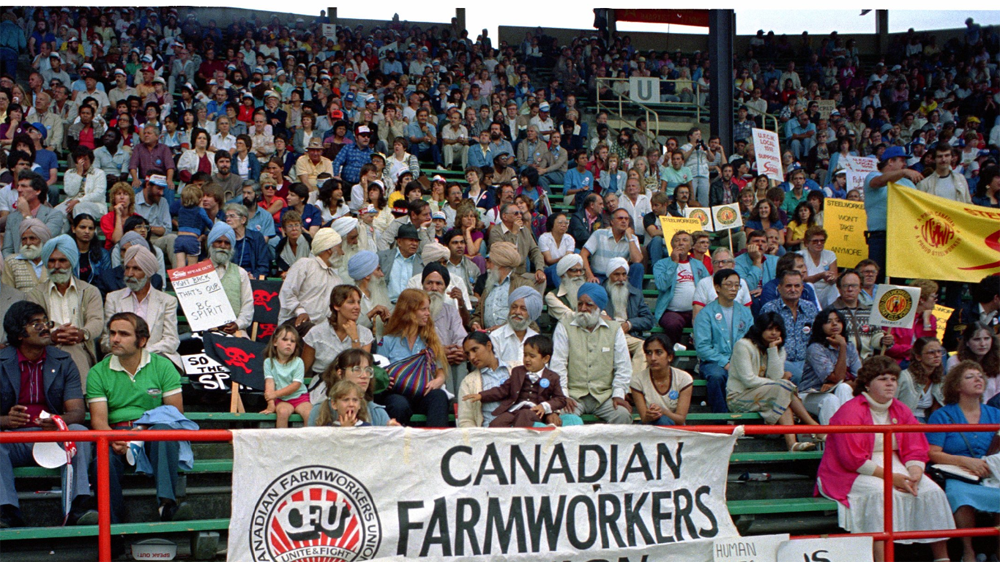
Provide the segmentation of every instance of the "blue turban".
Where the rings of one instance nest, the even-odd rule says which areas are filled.
[[[508,300],[508,307],[512,306],[517,300],[524,299],[525,305],[531,320],[533,321],[537,320],[541,313],[542,309],[542,297],[538,291],[532,287],[526,285],[517,288],[509,293]]]
[[[53,238],[46,242],[42,248],[41,258],[43,264],[47,264],[53,251],[57,249],[68,259],[72,266],[72,272],[75,277],[79,277],[79,249],[74,239],[68,235],[64,234]]]
[[[372,274],[379,266],[379,262],[378,255],[374,252],[366,250],[362,250],[357,253],[348,260],[348,275],[355,281],[365,278]]]
[[[215,223],[215,224],[209,233],[207,239],[207,244],[210,248],[215,241],[224,236],[229,240],[231,247],[235,247],[236,241],[235,232],[227,223],[219,221]]]
[[[127,245],[139,245],[147,249],[152,251],[146,239],[142,235],[135,231],[129,231],[123,235],[118,244],[119,248],[122,248]]]
[[[587,295],[600,310],[605,310],[607,306],[609,297],[606,290],[599,284],[587,282],[581,285],[577,293],[578,302],[581,296]]]

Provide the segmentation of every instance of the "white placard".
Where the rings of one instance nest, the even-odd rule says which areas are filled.
[[[770,178],[778,182],[784,181],[782,167],[780,146],[778,136],[776,132],[758,128],[752,128],[755,155],[758,173],[766,175]]]
[[[688,218],[695,218],[701,222],[701,230],[708,232],[714,232],[714,227],[712,217],[712,208],[708,207],[686,207],[684,211],[684,216]]]
[[[716,231],[739,228],[743,226],[742,215],[740,211],[738,202],[727,205],[719,205],[711,207],[713,223]]]
[[[878,286],[870,312],[869,325],[887,328],[912,328],[916,314],[917,303],[920,297],[920,288],[883,284]]]
[[[868,176],[868,172],[860,172],[849,170],[846,173],[846,184],[845,189],[846,191],[857,190],[863,195],[863,191],[865,180]]]
[[[236,317],[216,271],[211,262],[207,260],[194,265],[167,271],[177,298],[185,314],[186,319],[193,333],[218,327],[236,321]]]
[[[227,373],[229,372],[226,366],[219,363],[204,353],[199,353],[181,357],[184,369],[186,375],[193,376],[214,373]]]
[[[713,562],[772,562],[776,560],[779,546],[790,539],[790,534],[776,534],[722,539],[715,541],[713,551]]]
[[[632,101],[639,103],[657,103],[660,101],[659,88],[660,79],[649,77],[629,77],[629,96]]]
[[[873,558],[873,541],[871,537],[845,537],[843,538],[832,538],[791,540],[784,543],[779,547],[777,555],[777,562],[871,562]]]
[[[601,425],[558,428],[548,431],[485,428],[428,430],[398,427],[308,427],[282,433],[278,447],[274,429],[234,431],[232,514],[228,546],[229,559],[250,562],[299,560],[307,557],[354,560],[460,560],[464,562],[584,560],[711,560],[714,540],[739,536],[725,506],[728,460],[737,437],[649,427]]]
[[[322,26],[322,34],[324,38],[333,39],[336,45],[337,39],[337,28],[336,24],[327,24],[323,23]]]
[[[872,172],[877,171],[877,162],[874,158],[851,156],[841,157],[844,169],[851,171],[867,174]]]
[[[398,51],[398,45],[396,41],[391,43],[383,46],[378,49],[379,59],[387,58],[387,53],[390,51]],[[401,60],[398,58],[397,56],[397,60]]]

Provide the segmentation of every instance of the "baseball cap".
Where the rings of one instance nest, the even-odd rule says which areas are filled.
[[[47,128],[41,122],[30,123],[30,126],[39,132],[44,141],[47,137]]]
[[[335,119],[342,119],[344,115],[342,111],[340,110],[333,110],[335,111],[331,112],[331,117]]]
[[[548,103],[542,103],[539,107],[540,112],[541,111],[547,112],[551,109]]]
[[[434,211],[431,216],[432,219],[448,220],[444,212],[439,210],[438,211]]]
[[[94,71],[94,67],[89,63],[84,63],[80,68],[81,71],[85,70],[90,71]]]
[[[893,158],[902,157],[906,157],[904,150],[898,146],[891,146],[884,151],[880,159],[881,162],[886,162]]]
[[[433,176],[431,181],[434,182],[439,182],[446,183],[446,180],[440,175],[437,175]]]
[[[366,134],[370,135],[371,131],[368,126],[362,125],[357,128],[356,135]]]
[[[117,75],[121,75],[125,76],[127,74],[126,73],[123,69],[119,68],[118,68],[114,70],[114,74]]]
[[[352,92],[348,92],[344,97],[344,101],[348,101],[352,102],[355,101],[356,97],[354,93]]]
[[[147,182],[151,183],[151,184],[163,187],[167,187],[167,178],[163,175],[155,174],[147,177]]]

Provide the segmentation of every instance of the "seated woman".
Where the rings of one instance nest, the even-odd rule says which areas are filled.
[[[685,424],[690,405],[693,386],[693,378],[689,373],[671,366],[674,356],[674,344],[666,334],[654,334],[645,340],[643,347],[646,359],[647,369],[634,374],[630,382],[632,397],[643,424],[672,426]]]
[[[364,392],[367,405],[370,423],[374,426],[396,426],[400,425],[394,420],[389,418],[384,406],[374,403],[374,360],[371,354],[363,348],[351,348],[343,351],[327,367],[323,372],[321,377],[327,389],[332,389],[336,383],[342,380],[348,380],[358,385]],[[331,426],[337,417],[329,397],[312,409],[307,424],[309,426]]]
[[[979,364],[986,381],[986,387],[983,397],[983,403],[988,402],[1000,394],[1000,338],[986,325],[976,321],[965,328],[961,338],[961,344],[956,355],[950,358],[948,364],[949,369],[961,361],[970,360]]]
[[[887,475],[884,469],[883,434],[879,433],[830,434],[818,472],[816,492],[838,502],[838,525],[851,533],[877,533],[883,531],[884,479],[891,478],[894,487],[893,500],[893,529],[897,531],[955,529],[948,500],[943,490],[923,474],[928,457],[927,437],[920,433],[898,433],[892,438],[893,465]],[[830,421],[831,425],[857,425],[866,426],[896,424],[904,425],[917,423],[911,411],[902,403],[894,399],[900,370],[895,361],[883,355],[876,355],[865,361],[859,371],[854,390],[855,398],[842,406]],[[948,562],[946,540],[938,539],[896,540],[900,543],[930,543],[935,562]],[[877,540],[874,545],[874,560],[880,562],[884,561],[884,544]]]
[[[428,383],[424,396],[408,396],[388,390],[376,397],[386,408],[390,416],[407,426],[413,413],[425,414],[427,427],[447,427],[449,399],[442,388],[446,381],[445,368],[449,365],[445,351],[438,337],[430,311],[430,302],[427,293],[417,289],[405,289],[400,294],[393,312],[385,326],[383,339],[380,346],[381,353],[393,364],[425,350],[430,350],[434,360],[434,376]]]
[[[806,356],[802,379],[798,385],[803,396],[802,400],[808,412],[817,416],[820,424],[828,425],[831,417],[845,403],[853,398],[854,381],[861,366],[861,361],[853,342],[848,342],[845,337],[846,319],[841,311],[828,307],[818,313],[813,324]]]
[[[311,253],[311,237],[303,232],[301,216],[297,211],[290,211],[283,216],[281,220],[282,231],[285,235],[280,238],[275,249],[277,260],[277,268],[281,277],[285,277],[289,268],[300,259],[309,257]]]
[[[808,425],[818,425],[805,408],[798,396],[796,386],[790,380],[792,375],[784,369],[786,355],[783,345],[786,333],[784,323],[780,315],[775,312],[758,315],[745,337],[738,341],[733,347],[727,384],[727,403],[731,413],[759,412],[767,424],[793,425],[795,415]],[[795,434],[786,434],[785,438],[789,451],[797,452],[815,449],[815,443],[797,441]]]
[[[320,374],[326,371],[342,352],[349,349],[362,349],[370,354],[374,338],[370,330],[358,324],[361,308],[361,293],[356,286],[348,285],[338,285],[331,291],[330,302],[330,314],[326,320],[318,323],[310,329],[303,339],[302,359],[307,376],[311,373]],[[309,390],[314,405],[320,403],[325,396],[325,389],[314,383]]]
[[[946,405],[933,413],[928,420],[932,424],[1000,424],[1000,410],[981,403],[986,385],[986,378],[977,362],[965,360],[960,362],[949,370],[944,382],[944,397]],[[982,478],[989,477],[992,473],[983,458],[988,451],[994,436],[993,432],[956,432],[928,433],[929,456],[932,463],[958,466]],[[1000,524],[1000,489],[966,482],[955,479],[947,479],[945,489],[958,528],[975,528],[975,511],[983,511],[994,514],[994,524]],[[977,560],[971,537],[963,537],[963,562],[973,562]],[[1000,547],[996,554],[1000,558]]]
[[[911,351],[911,361],[906,370],[902,371],[899,377],[896,399],[910,408],[917,420],[923,423],[937,409],[944,405],[944,398],[942,392],[942,382],[944,378],[943,355],[945,351],[936,338],[930,337],[921,337],[914,342]]]

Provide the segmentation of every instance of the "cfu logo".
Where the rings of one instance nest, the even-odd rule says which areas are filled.
[[[918,244],[924,251],[933,256],[942,257],[953,251],[961,240],[957,235],[954,222],[948,215],[936,212],[928,212],[921,215],[918,220],[918,224],[913,227],[919,231],[916,236]]]
[[[254,562],[290,562],[304,560],[323,562],[349,562],[373,559],[378,551],[381,540],[381,526],[374,500],[366,488],[349,474],[330,467],[313,465],[297,468],[281,475],[270,484],[260,497],[254,509],[249,538]]]
[[[701,224],[703,226],[709,225],[711,220],[710,216],[703,209],[697,208],[693,208],[690,212],[688,216],[691,218],[697,219]]]

